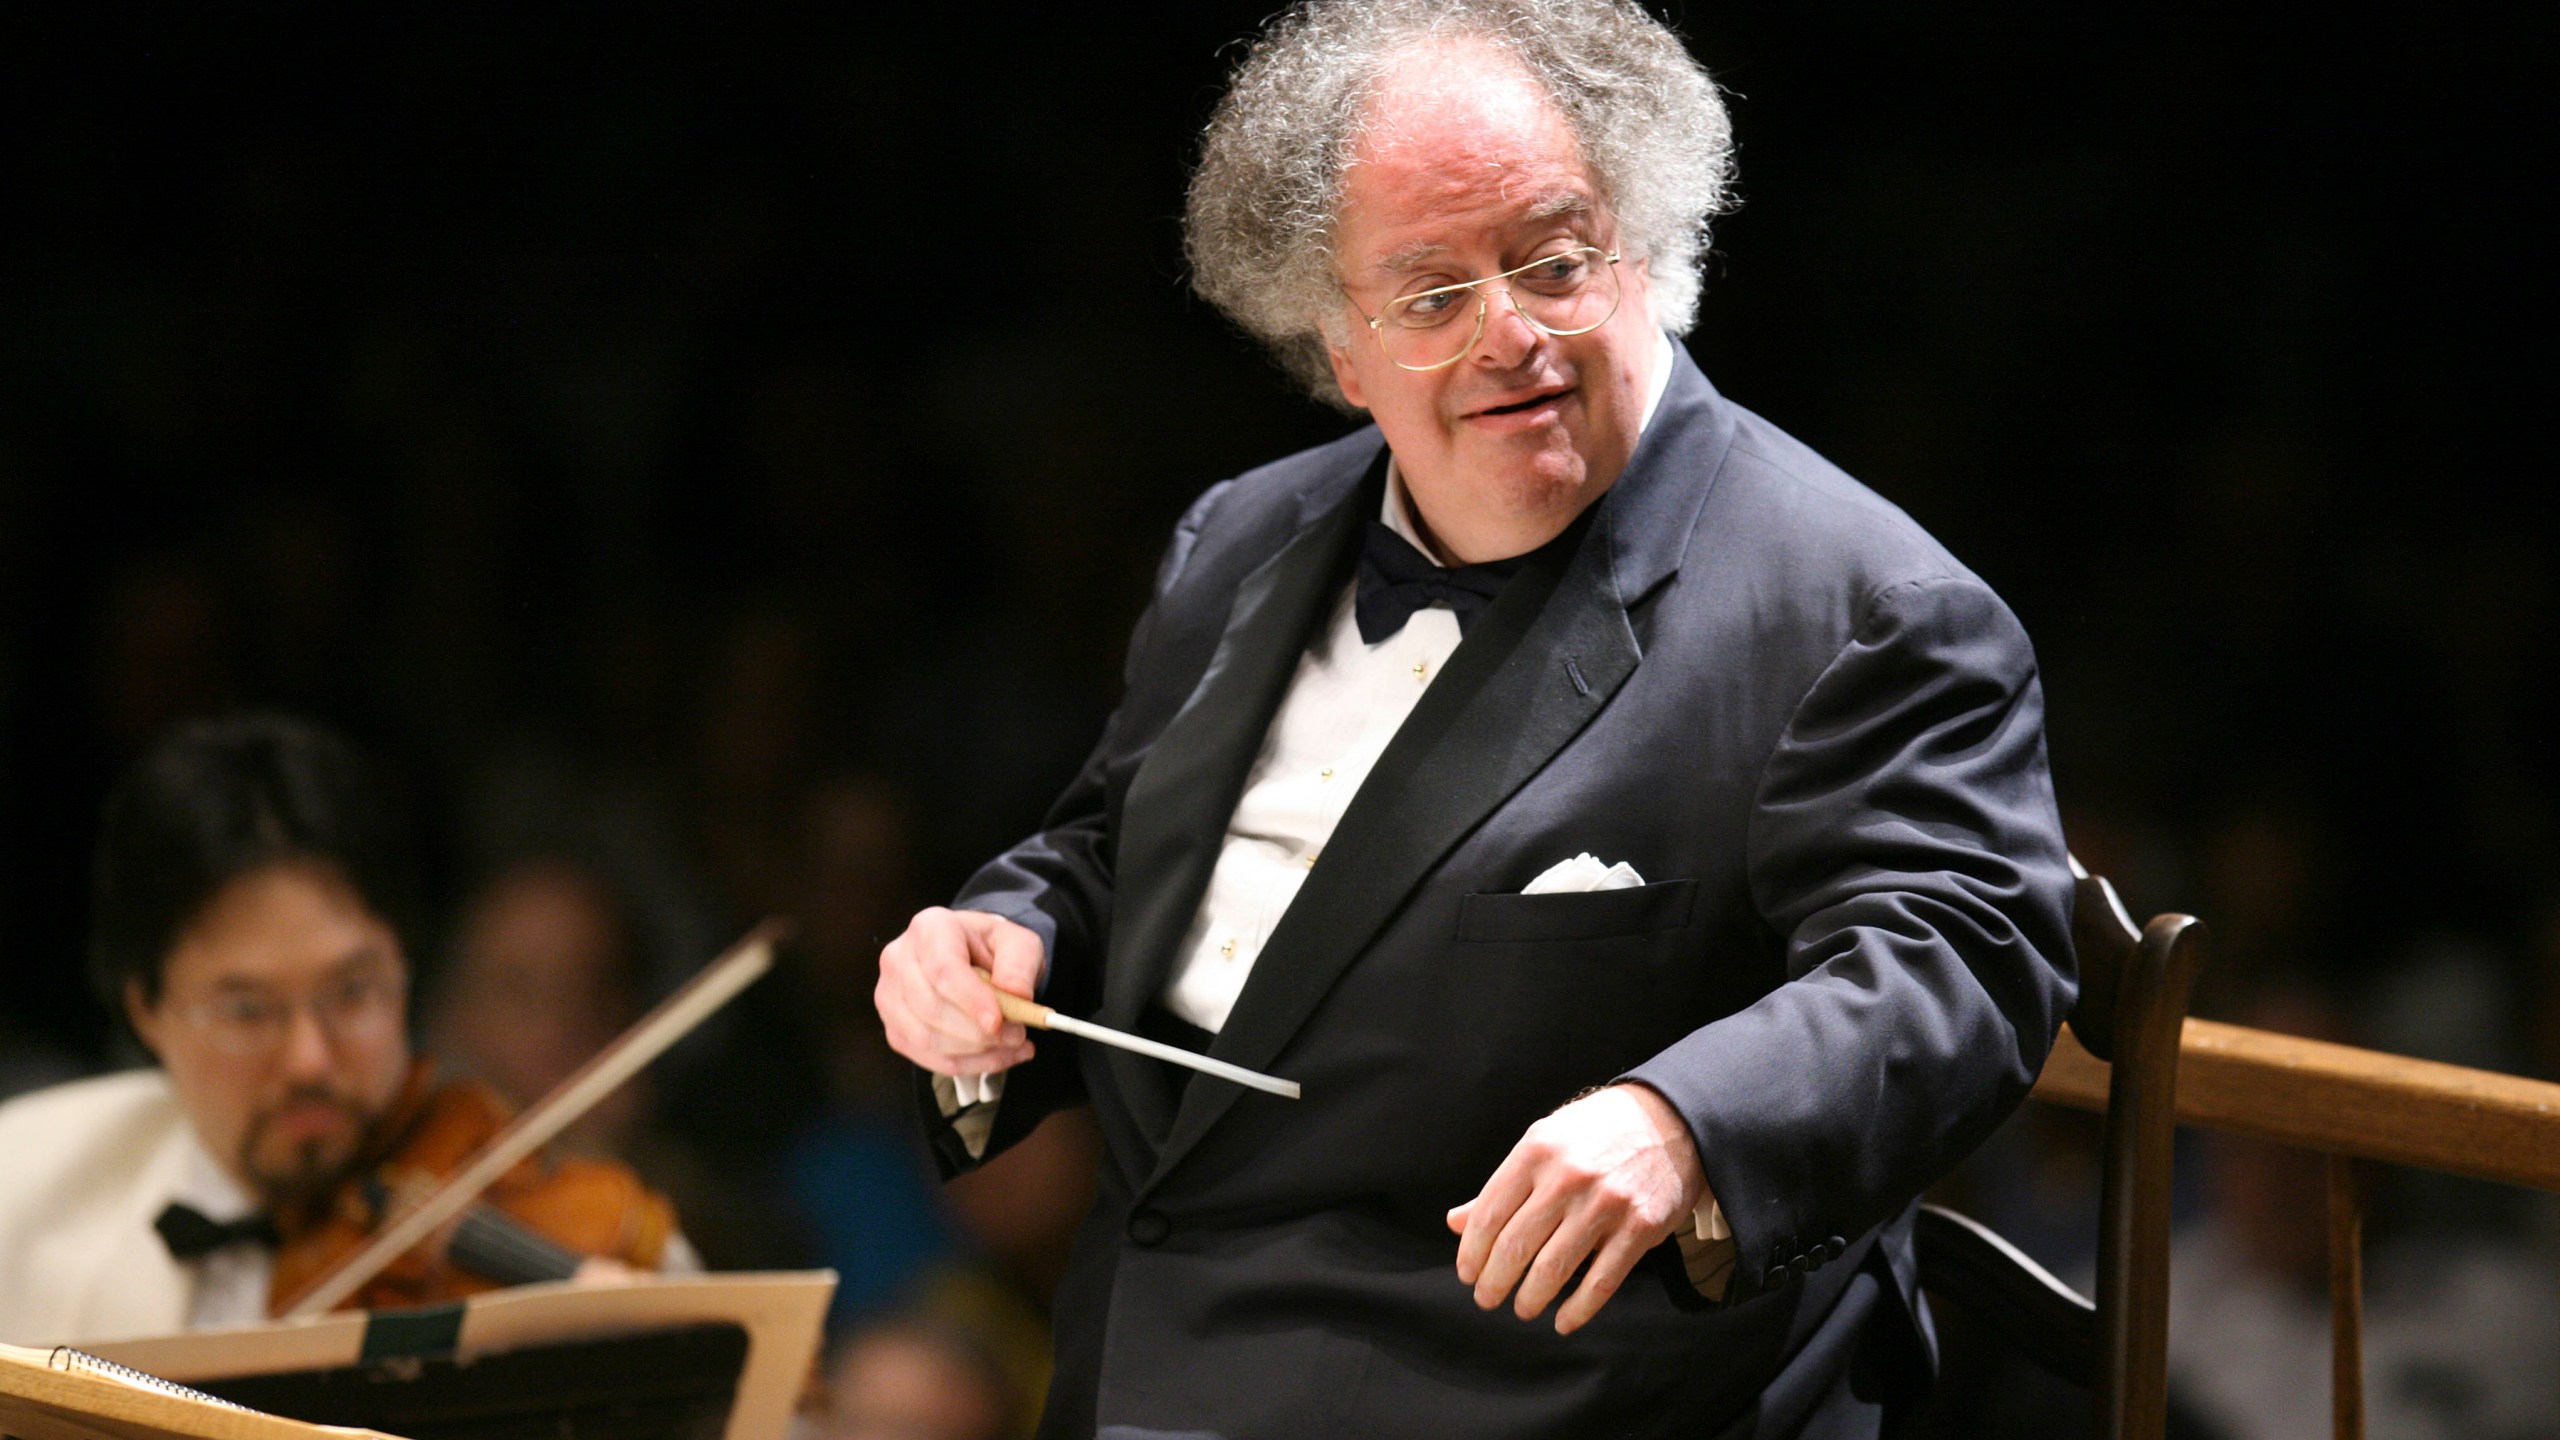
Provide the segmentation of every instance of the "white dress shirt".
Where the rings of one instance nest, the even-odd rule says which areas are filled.
[[[1438,603],[1416,611],[1401,629],[1372,646],[1362,640],[1355,616],[1356,582],[1339,595],[1325,630],[1305,653],[1274,717],[1231,819],[1203,899],[1159,999],[1172,1014],[1209,1032],[1221,1031],[1259,955],[1369,772],[1462,638],[1455,612]],[[1381,520],[1427,557],[1430,552],[1406,513],[1407,500],[1391,461]]]

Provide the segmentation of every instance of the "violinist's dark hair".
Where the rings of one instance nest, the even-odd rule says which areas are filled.
[[[189,925],[231,880],[279,862],[304,861],[328,867],[414,951],[417,875],[407,816],[389,777],[350,741],[316,724],[277,714],[247,714],[184,724],[162,738],[117,782],[106,805],[94,865],[89,977],[109,1012],[122,1015],[125,985],[138,981],[144,1001],[157,1004],[167,958]]]

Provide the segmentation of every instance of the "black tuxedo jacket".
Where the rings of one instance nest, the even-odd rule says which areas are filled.
[[[1098,1199],[1057,1302],[1058,1367],[1045,1434],[1191,1437],[1765,1435],[1852,1433],[1927,1372],[1907,1244],[1912,1199],[1992,1128],[2030,1086],[2071,999],[2070,884],[2044,756],[2040,691],[2029,641],[2003,603],[1904,514],[1715,389],[1676,345],[1676,374],[1619,482],[1479,616],[1368,778],[1271,938],[1210,1054],[1303,1082],[1294,1103],[1053,1034],[1007,1084],[989,1155],[1061,1105],[1090,1101],[1108,1144]],[[1043,830],[982,870],[954,903],[1015,918],[1048,942],[1047,1002],[1128,1029],[1166,980],[1271,717],[1378,509],[1384,454],[1372,428],[1213,488],[1181,522],[1129,651],[1124,702]],[[1687,1119],[1740,1251],[1733,1290],[1710,1306],[1683,1282],[1669,1244],[1576,1336],[1473,1307],[1442,1214],[1474,1194],[1531,1122],[1587,1087],[1630,1076],[1656,1087]],[[1540,870],[1582,851],[1631,864],[1651,883],[1627,891],[1519,895]],[[970,1162],[927,1098],[937,1152],[951,1170]]]

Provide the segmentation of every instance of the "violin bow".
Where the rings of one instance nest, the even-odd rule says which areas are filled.
[[[564,1080],[537,1105],[519,1115],[432,1191],[397,1212],[365,1246],[314,1280],[280,1313],[280,1318],[312,1317],[335,1308],[399,1257],[469,1206],[487,1187],[585,1113],[771,968],[774,947],[788,929],[784,922],[767,919]]]

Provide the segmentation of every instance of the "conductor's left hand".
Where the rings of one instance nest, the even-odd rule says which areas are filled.
[[[1588,1257],[1591,1269],[1554,1317],[1556,1332],[1568,1335],[1589,1321],[1613,1294],[1643,1254],[1688,1223],[1706,1195],[1706,1181],[1688,1128],[1666,1100],[1647,1086],[1631,1083],[1610,1086],[1569,1104],[1533,1124],[1474,1199],[1448,1212],[1448,1225],[1462,1237],[1455,1268],[1481,1308],[1492,1309],[1516,1290],[1512,1308],[1523,1321],[1540,1316]]]

